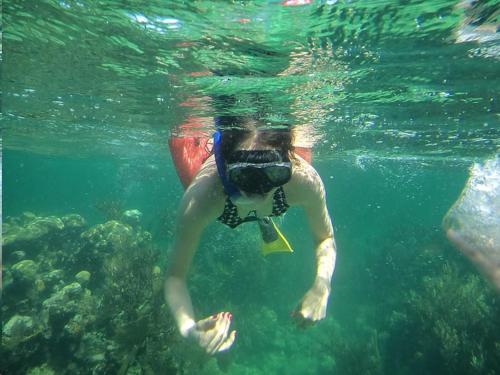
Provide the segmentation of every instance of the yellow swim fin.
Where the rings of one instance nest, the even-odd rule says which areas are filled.
[[[270,217],[264,217],[258,221],[259,226],[263,242],[261,249],[261,252],[263,256],[276,252],[293,252],[293,251],[289,243]]]

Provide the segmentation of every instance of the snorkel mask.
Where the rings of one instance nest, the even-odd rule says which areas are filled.
[[[233,152],[227,160],[223,157],[221,148],[222,132],[218,129],[214,134],[214,144],[213,149],[218,172],[226,194],[232,197],[236,197],[240,196],[242,191],[246,193],[255,194],[266,194],[274,188],[281,186],[288,182],[291,177],[291,163],[287,155],[282,155],[278,150],[242,150]]]
[[[258,194],[266,194],[274,188],[281,186],[288,182],[291,177],[291,163],[288,157],[275,150],[240,150],[234,152],[226,162],[226,175],[229,182],[245,193]]]

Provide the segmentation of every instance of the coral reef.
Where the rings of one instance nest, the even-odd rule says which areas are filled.
[[[140,211],[136,209],[131,209],[133,210],[128,210],[124,211],[121,217],[121,221],[134,227],[139,225],[141,221],[142,215]]]
[[[442,234],[416,226],[409,228],[394,226],[381,244],[368,243],[363,257],[355,263],[356,268],[363,271],[350,281],[349,291],[339,295],[333,290],[334,296],[346,302],[356,296],[359,289],[359,300],[351,305],[345,317],[338,317],[336,323],[327,329],[331,335],[322,338],[324,351],[330,354],[334,360],[333,372],[341,374],[497,374],[500,368],[499,354],[500,344],[500,307],[498,297],[485,281],[475,273],[473,267],[455,252]]]
[[[17,218],[8,218],[3,228],[4,262],[4,286],[2,302],[3,334],[0,372],[12,374],[75,374],[134,373],[134,368],[151,374],[170,370],[176,372],[177,365],[170,349],[176,337],[173,323],[166,313],[162,295],[162,272],[157,263],[159,252],[152,244],[150,234],[139,227],[141,213],[137,209],[123,215],[130,222],[109,221],[89,228],[82,216],[76,215],[40,217],[28,212]],[[161,354],[161,359],[154,357]]]
[[[480,277],[451,262],[445,264],[440,273],[424,276],[418,288],[407,291],[403,305],[396,311],[389,315],[388,324],[388,338],[386,351],[394,354],[387,358],[387,367],[391,373],[407,373],[412,372],[450,374],[464,373],[469,374],[494,374],[500,367],[498,352],[500,345],[498,334],[500,327],[498,318],[500,314],[495,295]]]
[[[337,323],[332,325],[330,329],[331,335],[325,341],[322,351],[328,351],[333,353],[332,359],[333,363],[334,373],[349,375],[361,374],[374,375],[381,375],[385,373],[383,369],[384,364],[380,346],[381,339],[377,329],[366,322],[359,319],[354,327],[344,327]]]
[[[40,217],[29,213],[8,220],[4,228],[4,252],[3,334],[0,372],[11,374],[227,374],[285,374],[295,375],[331,373],[378,375],[388,373],[406,374],[435,373],[495,374],[500,367],[499,356],[500,311],[498,298],[467,262],[454,252],[444,238],[423,228],[392,228],[385,241],[373,246],[369,240],[361,258],[351,260],[356,274],[334,284],[329,313],[326,320],[307,330],[296,329],[289,314],[308,285],[299,248],[292,256],[261,257],[259,253],[259,234],[251,226],[233,231],[209,230],[202,240],[202,246],[193,262],[189,283],[197,318],[221,311],[231,311],[234,317],[233,328],[238,331],[238,339],[229,352],[211,358],[188,340],[181,339],[163,301],[162,288],[163,278],[160,253],[153,244],[151,235],[142,228],[140,213],[132,212],[118,216],[124,218],[90,226],[78,215]],[[343,260],[344,273],[350,268]]]
[[[106,221],[115,220],[119,220],[123,214],[124,210],[124,203],[120,200],[111,198],[106,200],[102,200],[95,203],[94,208],[101,213]]]

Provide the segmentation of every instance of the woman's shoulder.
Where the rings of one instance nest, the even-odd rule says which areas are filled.
[[[204,161],[196,175],[195,175],[191,184],[192,185],[196,183],[204,183],[208,182],[207,178],[208,179],[213,182],[218,176],[217,167],[214,156],[212,154]]]
[[[311,196],[323,193],[324,189],[322,180],[315,168],[305,160],[299,156],[296,156],[293,162],[291,179],[284,187],[285,195],[286,193],[288,203],[292,205],[299,205],[311,198]]]
[[[185,191],[183,200],[186,201],[186,207],[191,206],[193,210],[200,212],[215,214],[223,208],[225,201],[225,193],[217,171],[217,167],[213,156],[210,156],[203,164],[191,183]]]
[[[296,155],[292,163],[292,182],[299,184],[303,184],[314,185],[322,183],[321,178],[315,168],[308,162],[304,159],[297,155]]]

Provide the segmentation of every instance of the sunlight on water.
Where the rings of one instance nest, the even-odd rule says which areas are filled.
[[[446,158],[481,157],[495,152],[498,146],[497,108],[498,66],[496,16],[488,3],[472,7],[452,1],[416,2],[401,6],[393,2],[314,2],[305,6],[283,6],[277,1],[175,3],[168,7],[158,0],[145,7],[125,6],[119,2],[74,2],[42,1],[23,5],[10,2],[5,3],[6,77],[5,126],[9,147],[52,153],[73,153],[73,143],[81,153],[107,153],[108,137],[121,138],[124,143],[130,144],[129,134],[137,134],[150,147],[155,147],[189,115],[202,119],[223,112],[259,111],[272,124],[286,123],[305,128],[311,139],[305,143],[318,143],[317,152],[322,158],[345,153],[352,154],[441,156]],[[218,102],[221,95],[239,95],[239,103],[230,107]],[[202,100],[203,105],[183,106],[185,101]],[[46,142],[32,142],[32,137],[47,138]],[[203,127],[212,130],[209,120]]]

